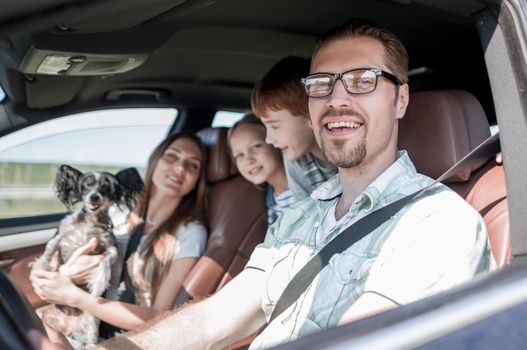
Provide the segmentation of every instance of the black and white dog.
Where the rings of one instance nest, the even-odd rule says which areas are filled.
[[[104,254],[104,259],[90,276],[86,286],[81,286],[95,296],[101,296],[109,285],[111,274],[111,266],[116,259],[118,254],[115,237],[112,230],[113,226],[109,214],[109,207],[113,204],[131,210],[135,203],[136,196],[141,193],[143,186],[142,179],[135,168],[129,168],[118,172],[115,176],[106,172],[91,172],[83,173],[67,165],[61,165],[57,174],[55,184],[55,190],[59,198],[70,211],[75,203],[82,202],[82,208],[65,217],[61,222],[57,233],[47,244],[44,252],[33,265],[32,270],[48,270],[54,254],[58,252],[59,265],[67,261],[72,255],[76,249],[88,243],[92,237],[97,237],[98,244],[95,250],[90,254]],[[50,305],[38,311],[45,323],[66,335],[75,348],[85,348],[97,343],[99,321],[94,317],[78,309],[61,305]]]

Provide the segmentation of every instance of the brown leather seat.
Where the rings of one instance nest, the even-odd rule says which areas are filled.
[[[207,128],[197,133],[208,149],[208,165],[207,172],[208,194],[208,207],[207,224],[209,231],[208,245],[204,254],[198,261],[185,280],[182,288],[176,297],[174,307],[188,300],[199,299],[214,293],[239,273],[243,269],[255,246],[262,241],[265,235],[267,222],[267,212],[265,202],[265,193],[238,175],[229,155],[227,144],[227,128]]]
[[[433,178],[437,178],[490,135],[489,125],[482,107],[474,96],[467,92],[456,90],[416,92],[410,96],[410,102],[405,116],[399,124],[399,148],[407,150],[418,171]],[[485,221],[493,253],[499,267],[511,261],[511,244],[504,167],[492,158],[473,162],[443,182],[464,198],[479,212]]]

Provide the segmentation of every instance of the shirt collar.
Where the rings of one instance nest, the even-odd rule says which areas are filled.
[[[352,208],[359,204],[364,207],[367,212],[376,207],[381,200],[389,195],[394,193],[410,178],[416,175],[416,170],[406,151],[399,151],[399,158],[370,184],[364,190],[356,199]],[[318,201],[331,201],[342,195],[342,186],[340,180],[339,173],[315,189],[311,195],[312,198]]]

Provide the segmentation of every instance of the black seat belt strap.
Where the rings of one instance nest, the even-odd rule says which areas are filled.
[[[141,239],[144,223],[140,223],[135,229],[131,236],[127,246],[126,252],[124,257],[123,264],[121,272],[120,283],[124,280],[126,288],[120,297],[119,301],[130,303],[135,303],[135,297],[133,291],[133,285],[130,277],[128,273],[127,262],[132,253],[136,251]]]
[[[327,264],[333,255],[344,251],[350,247],[355,243],[370,233],[400,210],[410,202],[417,199],[429,189],[438,183],[448,178],[454,174],[461,168],[471,163],[482,160],[486,160],[495,155],[500,151],[499,134],[497,133],[484,141],[478,146],[455,164],[430,185],[414,193],[404,197],[367,215],[345,229],[317,253],[293,278],[288,284],[281,295],[272,313],[269,323],[273,320],[295,302],[307,289],[314,279]]]
[[[133,290],[133,285],[127,269],[127,261],[131,254],[136,251],[141,239],[144,223],[140,223],[134,230],[128,242],[123,261],[121,273],[119,281],[119,286],[124,281],[125,285],[125,289],[118,299],[119,301],[133,304],[135,301],[135,296]],[[99,338],[108,339],[123,330],[101,320],[99,327]]]

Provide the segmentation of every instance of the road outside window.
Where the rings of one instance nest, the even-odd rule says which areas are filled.
[[[170,108],[163,109],[129,109],[109,110],[85,113],[59,118],[26,128],[0,138],[0,218],[13,218],[65,212],[63,204],[58,201],[53,190],[53,183],[59,164],[69,164],[82,171],[99,170],[114,172],[127,167],[136,167],[143,176],[148,157],[153,149],[167,134],[177,115],[177,110]]]

